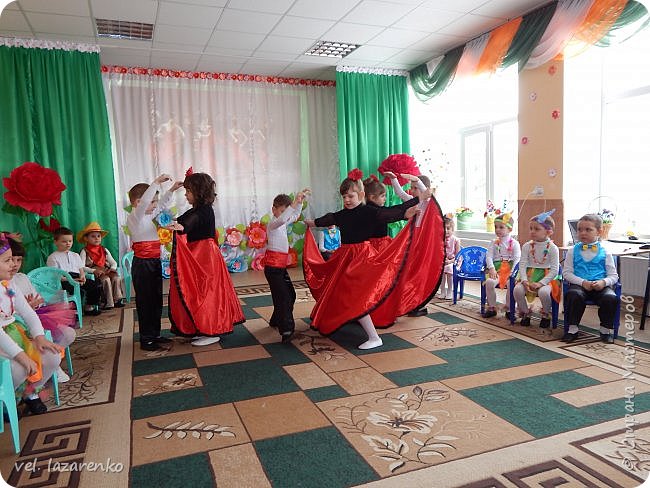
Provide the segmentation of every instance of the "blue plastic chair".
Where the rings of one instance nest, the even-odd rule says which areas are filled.
[[[620,323],[620,303],[622,291],[622,285],[620,280],[614,285],[614,291],[619,301],[619,305],[616,310],[613,322],[614,330],[614,339],[618,338],[618,334]],[[567,314],[568,316],[567,305],[565,301],[564,306],[564,334],[568,333],[569,329],[569,325],[566,319]],[[563,295],[565,296],[570,287],[570,283],[563,280]],[[587,299],[586,301],[586,305],[596,305],[596,303],[591,300]],[[618,266],[618,257],[614,255],[614,260],[616,265]]]
[[[124,280],[125,292],[126,297],[126,302],[130,304],[131,296],[131,292],[132,276],[131,271],[134,252],[130,251],[123,256],[121,262],[121,266],[122,276]]]
[[[461,249],[456,257],[453,269],[453,304],[457,304],[457,297],[463,298],[464,290],[464,283],[466,280],[483,282],[484,277],[487,249],[479,246],[470,246]],[[485,293],[484,287],[481,287],[481,313],[484,313]],[[458,289],[460,284],[460,291]]]
[[[514,287],[516,283],[517,276],[519,272],[519,265],[518,263],[511,275],[509,284],[510,302],[509,312],[510,318],[510,323],[514,324],[516,320],[516,306],[514,298]],[[553,329],[557,328],[559,321],[559,303],[552,299],[551,304],[552,307],[551,312],[551,326]],[[561,276],[562,272],[562,267],[560,266],[558,274]]]
[[[19,426],[18,419],[13,381],[11,371],[10,362],[7,358],[0,357],[0,414],[4,413],[2,408],[6,408],[12,433],[14,448],[16,455],[20,452]],[[4,421],[0,421],[0,433],[4,432]]]
[[[56,369],[52,375],[51,380],[53,388],[55,400],[56,405],[60,405],[59,391],[58,384],[58,375]],[[45,338],[51,342],[52,338],[51,334],[49,330],[45,330]],[[72,372],[69,373],[72,375]]]
[[[69,273],[58,268],[50,267],[41,267],[30,271],[27,275],[37,291],[44,299],[47,303],[62,287],[61,279],[64,278],[73,286],[74,291],[73,295],[67,295],[67,300],[75,303],[78,317],[79,327],[82,328],[83,311],[80,284],[71,277]]]

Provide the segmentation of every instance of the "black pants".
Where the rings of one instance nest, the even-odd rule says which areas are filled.
[[[615,293],[610,287],[606,287],[599,291],[593,290],[588,291],[579,285],[571,284],[564,297],[565,310],[569,312],[565,319],[569,325],[579,325],[586,307],[586,300],[590,300],[599,307],[598,313],[601,326],[608,329],[613,329],[613,323],[616,309],[619,305],[619,300]]]
[[[85,296],[85,305],[99,305],[100,299],[101,286],[98,281],[87,278],[84,284],[80,284],[82,299],[83,302]],[[66,281],[62,281],[62,288],[70,295],[74,294],[74,286]],[[78,273],[70,272],[71,278],[78,278],[79,274]]]
[[[163,303],[162,282],[162,272],[161,263],[159,258],[142,258],[134,257],[132,264],[132,281],[134,288],[140,338],[140,342],[144,343],[160,336],[161,326],[161,319]]]
[[[269,322],[271,326],[277,326],[280,333],[287,332],[293,332],[295,327],[293,315],[293,309],[296,298],[296,294],[293,285],[286,268],[280,268],[265,266],[264,271],[265,276],[270,286],[271,294],[274,307],[272,315]]]

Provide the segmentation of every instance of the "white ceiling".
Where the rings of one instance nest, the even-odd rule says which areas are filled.
[[[336,64],[377,68],[410,69],[543,4],[550,0],[173,0],[19,0],[8,4],[0,16],[0,36],[65,40],[97,44],[101,47],[102,64],[268,75],[317,79],[334,79]],[[93,18],[124,20],[155,24],[153,41],[121,40],[96,37]],[[359,48],[344,59],[309,56],[301,54],[320,39],[362,44]]]

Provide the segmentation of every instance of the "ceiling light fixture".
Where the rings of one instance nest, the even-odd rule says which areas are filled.
[[[105,37],[121,39],[150,40],[153,38],[153,24],[117,20],[103,19],[95,19],[98,37]]]
[[[305,55],[344,58],[359,47],[359,45],[342,42],[328,41],[320,40],[304,53]]]

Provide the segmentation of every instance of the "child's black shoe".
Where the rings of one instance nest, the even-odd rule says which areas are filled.
[[[526,327],[531,325],[530,317],[526,316],[521,319],[520,324],[522,326],[526,326]]]
[[[407,314],[408,317],[418,317],[425,316],[428,314],[428,310],[426,308],[422,308],[417,310],[412,311]]]
[[[497,314],[496,310],[486,310],[482,315],[483,318],[488,318],[495,317]]]
[[[290,343],[293,337],[294,333],[294,331],[286,331],[281,334],[282,339],[282,343]]]
[[[574,342],[576,339],[578,335],[578,332],[574,333],[565,333],[561,341],[563,342],[570,343]]]
[[[114,302],[114,307],[118,308],[122,308],[126,306],[125,305],[124,299],[120,299]]]
[[[43,414],[47,412],[47,407],[40,398],[30,399],[24,398],[23,401],[27,407],[30,413],[36,415]]]
[[[153,340],[142,342],[141,342],[140,346],[141,350],[150,351],[155,351],[163,349],[160,345]]]
[[[545,328],[549,328],[550,324],[550,319],[546,318],[542,318],[540,322],[540,323],[539,327],[545,329]]]

